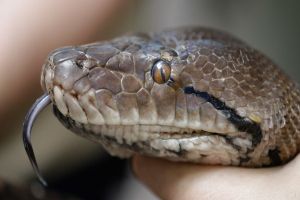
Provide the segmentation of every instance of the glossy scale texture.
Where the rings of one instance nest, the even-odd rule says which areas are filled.
[[[265,56],[229,34],[206,28],[193,27],[168,30],[156,33],[129,35],[106,41],[81,46],[67,47],[56,50],[50,54],[43,68],[41,83],[46,93],[50,94],[56,115],[66,127],[83,136],[100,143],[112,154],[123,157],[129,157],[135,152],[152,156],[163,157],[171,160],[196,162],[209,164],[238,165],[252,167],[275,165],[285,163],[298,153],[300,146],[299,132],[300,128],[299,117],[299,90],[296,84]],[[161,61],[169,62],[172,74],[166,83],[160,85],[154,81],[151,72],[153,65]]]

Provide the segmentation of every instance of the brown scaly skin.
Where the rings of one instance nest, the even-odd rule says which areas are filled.
[[[121,37],[110,41],[60,49],[51,53],[44,67],[42,75],[42,87],[51,95],[56,115],[66,127],[83,136],[103,144],[110,153],[128,158],[133,152],[180,161],[186,161],[210,164],[237,165],[252,167],[278,165],[287,162],[299,152],[299,134],[300,126],[298,118],[300,113],[299,102],[299,90],[295,83],[265,56],[237,39],[225,33],[205,28],[181,28],[158,33],[142,34]],[[163,60],[171,66],[171,77],[166,84],[156,84],[151,77],[151,67],[159,60]],[[144,131],[145,126],[159,125],[160,131],[147,131],[147,139],[133,138],[127,133]],[[113,130],[121,130],[123,136],[112,135]],[[114,110],[111,114],[109,109]]]

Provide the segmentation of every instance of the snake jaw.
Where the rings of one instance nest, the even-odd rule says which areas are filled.
[[[176,161],[187,161],[199,163],[214,164],[228,164],[239,165],[239,154],[246,159],[247,158],[246,154],[252,147],[251,140],[247,134],[242,135],[238,132],[234,133],[223,133],[223,134],[191,129],[181,128],[172,126],[136,124],[134,125],[120,125],[104,124],[100,125],[90,124],[84,124],[74,120],[70,116],[66,116],[61,113],[55,105],[53,107],[54,113],[59,120],[64,126],[80,136],[84,137],[90,140],[101,143],[108,152],[112,155],[122,157],[130,157],[135,152],[150,156],[157,156]],[[196,155],[202,155],[197,157]]]
[[[44,95],[37,99],[28,112],[25,118],[23,125],[23,143],[29,159],[34,170],[40,182],[45,186],[47,186],[47,183],[42,176],[39,170],[34,153],[31,142],[31,133],[33,125],[34,122],[41,111],[47,106],[51,103],[50,97],[48,94],[44,94]]]

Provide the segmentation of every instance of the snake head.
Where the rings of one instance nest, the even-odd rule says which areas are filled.
[[[97,43],[74,47],[67,47],[56,50],[50,54],[44,66],[42,74],[42,87],[50,96],[54,106],[54,113],[65,126],[80,135],[101,143],[111,154],[126,157],[131,156],[135,152],[147,155],[166,158],[171,160],[195,162],[210,164],[257,166],[279,164],[281,159],[277,150],[275,140],[275,133],[286,123],[283,119],[285,111],[282,107],[282,94],[281,83],[288,79],[284,76],[279,76],[280,72],[269,60],[255,50],[229,35],[208,29],[169,30],[158,34],[142,34],[121,37],[110,41]],[[272,71],[275,71],[276,78],[267,75]]]

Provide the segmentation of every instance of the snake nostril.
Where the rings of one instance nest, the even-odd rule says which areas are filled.
[[[85,54],[79,54],[81,55],[77,56],[75,60],[76,66],[80,68],[81,69],[90,69],[96,66],[97,66],[97,62],[94,58],[90,57]]]
[[[84,66],[84,64],[87,59],[88,59],[86,55],[84,54],[82,54],[78,56],[77,57],[75,61],[76,64],[81,70]]]

